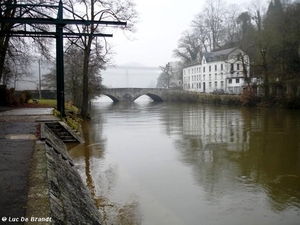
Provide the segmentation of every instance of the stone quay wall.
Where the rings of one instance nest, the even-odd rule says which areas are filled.
[[[51,130],[44,126],[44,134],[46,138],[44,142],[37,143],[32,159],[29,183],[29,189],[26,213],[26,217],[29,220],[24,224],[37,224],[35,219],[44,219],[41,224],[77,224],[102,225],[101,217],[99,212],[94,204],[89,191],[84,184],[69,155],[65,145]]]

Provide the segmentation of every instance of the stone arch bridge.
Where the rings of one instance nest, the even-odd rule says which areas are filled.
[[[101,94],[105,95],[109,97],[115,102],[132,102],[136,100],[139,96],[145,95],[149,96],[153,101],[162,101],[166,100],[167,96],[167,94],[169,91],[168,89],[158,88],[110,88],[102,90]]]

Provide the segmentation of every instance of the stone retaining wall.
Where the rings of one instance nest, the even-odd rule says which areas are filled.
[[[30,219],[26,224],[36,224],[36,221],[31,221],[31,217],[44,217],[46,221],[39,224],[82,224],[101,225],[101,219],[100,214],[93,202],[90,193],[84,184],[69,155],[63,142],[58,139],[47,127],[44,132],[46,138],[45,143],[40,143],[36,145],[39,146],[35,149],[30,176],[33,176],[29,183],[29,191],[27,208],[26,213],[26,217]]]

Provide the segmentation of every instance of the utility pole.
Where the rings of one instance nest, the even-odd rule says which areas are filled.
[[[56,25],[56,66],[57,78],[56,76],[57,82],[57,108],[59,112],[60,110],[60,115],[61,117],[65,117],[65,111],[64,80],[64,63],[63,36],[63,26],[64,28],[63,19],[63,8],[62,1],[60,0],[59,2],[57,19],[58,23]]]

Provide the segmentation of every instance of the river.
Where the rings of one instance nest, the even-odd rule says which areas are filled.
[[[81,176],[89,188],[102,216],[104,224],[182,225],[262,225],[295,225],[300,223],[300,111],[279,109],[232,107],[177,103],[155,103],[148,101],[139,101],[129,104],[115,104],[111,102],[92,102],[92,121],[83,124],[85,143],[73,147],[69,151]]]

